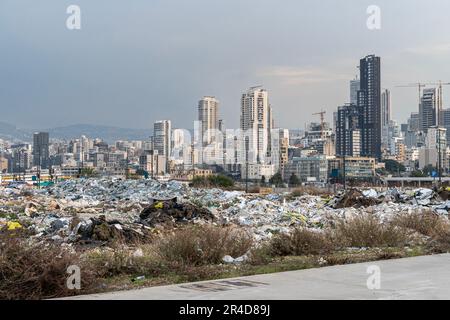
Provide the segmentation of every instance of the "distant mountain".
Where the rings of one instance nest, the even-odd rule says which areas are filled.
[[[1,122],[0,123],[0,139],[2,139],[13,142],[30,142],[31,140],[32,135],[29,131],[19,129],[15,126],[7,123]]]
[[[13,125],[2,122],[0,122],[0,139],[2,139],[14,142],[32,142],[32,138],[33,132],[40,131],[49,132],[51,139],[71,139],[78,138],[84,135],[90,138],[100,138],[109,143],[112,143],[118,140],[147,140],[152,134],[151,129],[138,129],[122,128],[110,126],[103,126],[82,124],[41,130],[25,129],[19,129]]]
[[[100,138],[109,143],[112,143],[118,140],[147,140],[152,133],[149,129],[138,129],[122,128],[110,126],[89,125],[85,124],[81,124],[77,125],[74,125],[43,130],[49,132],[51,138],[62,139],[70,139],[77,138],[84,135],[90,138]]]

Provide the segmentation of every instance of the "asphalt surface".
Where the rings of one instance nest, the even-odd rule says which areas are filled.
[[[450,254],[419,257],[340,266],[325,267],[323,268],[244,277],[222,280],[156,287],[127,291],[73,297],[69,299],[96,300],[173,300],[266,300],[353,299],[450,299]]]

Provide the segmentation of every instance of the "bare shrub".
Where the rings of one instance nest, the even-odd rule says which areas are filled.
[[[438,230],[433,234],[431,239],[428,244],[428,248],[434,253],[446,253],[450,252],[450,226],[449,228],[447,224],[447,228],[442,228]]]
[[[334,247],[327,234],[313,231],[303,228],[297,228],[288,234],[279,234],[272,239],[270,243],[270,250],[273,256],[306,255],[313,255],[326,253],[332,251]]]
[[[347,246],[356,247],[399,247],[407,244],[407,237],[403,229],[391,223],[382,223],[376,216],[369,214],[364,214],[347,220],[342,219],[337,221],[335,233],[336,239],[337,239]]]
[[[169,235],[159,241],[157,245],[157,251],[163,260],[176,263],[190,265],[195,265],[216,264],[221,263],[222,259],[225,255],[229,255],[233,257],[238,257],[243,255],[249,251],[253,244],[253,238],[245,231],[238,228],[209,226],[205,225],[200,227],[191,227],[177,231],[171,235]]]
[[[250,256],[248,262],[251,265],[265,265],[269,263],[272,259],[273,254],[271,249],[270,242],[269,243],[265,243],[259,246],[252,249],[250,253]]]
[[[81,268],[81,285],[83,292],[95,285],[94,277],[90,269],[83,264],[78,255],[58,246],[37,244],[31,244],[16,234],[6,232],[0,233],[0,299],[14,300],[21,299],[42,299],[58,297],[76,294],[80,294],[80,290],[76,292],[67,288],[67,279],[69,275],[67,272],[68,267],[75,264]]]
[[[392,222],[393,224],[402,228],[409,229],[413,230],[423,235],[428,236],[432,236],[437,234],[449,228],[448,220],[440,216],[435,213],[430,211],[427,211],[422,213],[402,214],[395,217]]]

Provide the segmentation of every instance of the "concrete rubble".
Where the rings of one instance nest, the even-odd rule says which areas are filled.
[[[162,183],[152,180],[123,180],[111,178],[70,180],[40,190],[21,185],[0,187],[0,228],[25,228],[31,231],[34,239],[67,243],[105,243],[118,238],[131,241],[147,237],[160,228],[173,228],[180,224],[193,223],[214,223],[220,225],[239,225],[251,231],[256,240],[268,239],[276,232],[288,232],[292,226],[303,226],[316,229],[320,229],[338,218],[346,218],[368,212],[376,215],[383,219],[390,219],[398,214],[433,210],[436,214],[448,216],[450,201],[430,189],[419,189],[402,192],[396,189],[379,192],[372,189],[364,190],[352,189],[327,198],[318,196],[306,195],[293,198],[286,194],[274,194],[266,195],[246,194],[240,191],[225,191],[217,189],[194,189],[177,182]],[[12,226],[12,222],[20,224]]]

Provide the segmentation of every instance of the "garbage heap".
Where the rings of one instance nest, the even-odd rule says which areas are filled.
[[[110,178],[69,180],[40,190],[21,185],[14,185],[7,187],[0,187],[0,229],[28,229],[35,235],[31,236],[38,241],[58,241],[62,243],[105,243],[119,239],[129,241],[149,237],[162,228],[171,228],[190,223],[212,223],[220,225],[238,225],[251,231],[257,241],[266,239],[279,232],[288,232],[293,226],[303,226],[315,229],[322,229],[339,218],[347,218],[369,212],[384,220],[392,219],[395,215],[414,212],[433,211],[437,214],[448,216],[450,205],[448,198],[448,190],[435,191],[423,188],[414,190],[402,191],[395,189],[379,192],[371,189],[365,190],[353,189],[328,197],[305,195],[293,198],[288,193],[263,195],[247,194],[240,191],[226,191],[218,189],[194,189],[177,182],[162,183],[152,180],[125,180]]]
[[[214,221],[215,218],[211,211],[203,207],[199,207],[190,203],[178,203],[176,197],[171,199],[161,200],[154,199],[152,204],[143,210],[139,217],[143,225],[154,227],[162,224],[167,226],[170,225],[175,226],[176,224],[185,223],[196,220],[205,221]]]

